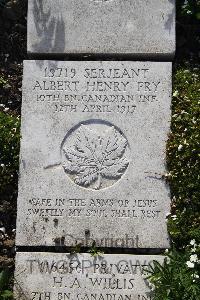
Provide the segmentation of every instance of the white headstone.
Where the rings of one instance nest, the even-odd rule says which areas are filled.
[[[123,255],[109,254],[98,257],[93,257],[88,254],[77,254],[73,255],[57,253],[22,253],[17,254],[16,259],[15,282],[15,299],[18,300],[99,300],[151,300],[152,291],[146,278],[149,274],[146,270],[149,270],[149,264],[156,260],[162,263],[164,258],[163,256],[139,255]]]
[[[170,209],[170,192],[163,177],[166,172],[165,159],[165,148],[170,125],[171,83],[171,62],[138,62],[124,61],[120,62],[84,61],[25,61],[24,66],[23,89],[21,159],[18,203],[17,236],[16,244],[24,246],[39,245],[55,246],[59,244],[73,246],[77,243],[87,247],[94,242],[102,247],[149,248],[169,248],[169,243],[166,222],[166,215]]]

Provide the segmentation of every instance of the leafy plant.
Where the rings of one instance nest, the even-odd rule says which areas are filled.
[[[152,288],[153,292],[153,300],[200,300],[200,266],[196,252],[197,252],[197,245],[194,243],[193,245],[189,245],[184,251],[179,252],[174,249],[168,254],[165,255],[168,256],[164,259],[164,263],[162,264],[154,260],[153,266],[149,266],[150,269],[146,272],[150,273],[148,279]]]
[[[8,82],[1,74],[0,79],[0,87],[4,87]]]
[[[174,77],[174,89],[172,105],[172,121],[170,138],[169,138],[167,150],[167,156],[168,168],[171,176],[170,183],[172,198],[172,217],[169,218],[168,227],[173,241],[178,248],[182,248],[183,246],[188,244],[190,240],[194,239],[200,244],[200,174],[200,148],[199,144],[200,138],[200,73],[199,69],[184,69],[180,68],[176,73]]]
[[[100,249],[96,247],[96,243],[97,242],[93,241],[92,245],[89,250],[88,252],[92,255],[90,256],[101,256],[103,253]]]
[[[20,132],[19,134],[20,125],[20,121],[18,117],[4,113],[5,112],[0,112],[0,196],[6,198],[11,199],[17,191],[18,172],[19,156]]]
[[[128,160],[124,156],[125,151],[127,146],[127,142],[125,138],[113,127],[109,128],[104,135],[99,136],[95,131],[90,129],[85,125],[81,125],[80,129],[76,135],[76,139],[73,148],[64,148],[64,152],[67,159],[64,166],[65,171],[76,175],[74,182],[79,185],[84,186],[89,186],[92,182],[97,182],[96,189],[100,189],[102,182],[102,178],[120,178],[124,172],[128,165]]]
[[[200,275],[200,213],[200,177],[199,173],[200,169],[200,101],[200,71],[197,69],[181,68],[176,71],[174,78],[174,88],[172,104],[172,117],[171,132],[167,147],[167,161],[170,176],[168,178],[170,183],[172,198],[172,214],[169,218],[168,223],[168,227],[174,248],[167,256],[162,266],[156,261],[150,271],[149,279],[154,289],[154,300],[200,300],[200,283],[199,279]]]
[[[11,279],[11,275],[9,270],[7,269],[0,271],[0,300],[9,300],[13,299],[13,294],[9,289],[9,284]]]
[[[178,0],[177,3],[177,10],[180,15],[185,16],[189,16],[195,19],[195,17],[198,21],[200,18],[200,4],[199,0]]]

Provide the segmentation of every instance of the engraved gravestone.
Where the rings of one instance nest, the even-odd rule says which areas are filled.
[[[24,61],[21,154],[16,245],[21,246],[53,246],[62,245],[73,246],[80,243],[85,246],[89,246],[95,241],[97,246],[106,247],[147,248],[169,248],[169,243],[165,218],[170,208],[170,196],[168,187],[163,177],[166,171],[165,162],[165,151],[167,136],[170,126],[171,80],[171,63],[166,62],[96,61],[36,61]]]
[[[59,54],[63,55],[71,53],[76,54],[84,53],[89,54],[130,54],[140,58],[153,57],[164,57],[173,58],[175,50],[175,0],[90,0],[62,0],[58,1],[52,0],[29,0],[28,7],[28,52],[34,54],[43,54],[48,55]]]
[[[17,254],[15,275],[16,284],[15,285],[15,299],[18,300],[83,300],[152,300],[152,292],[146,278],[148,274],[149,266],[155,260],[163,263],[163,256],[147,255],[116,255],[116,254],[93,257],[88,254],[78,254],[74,255],[57,253],[42,253],[32,252],[26,253],[22,252]]]

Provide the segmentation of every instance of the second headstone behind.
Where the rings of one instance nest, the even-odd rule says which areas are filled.
[[[34,54],[56,54],[60,55],[85,53],[92,54],[129,54],[140,58],[159,58],[163,57],[172,58],[175,51],[175,0],[138,0],[136,1],[130,0],[60,0],[29,0],[28,19],[28,52]]]

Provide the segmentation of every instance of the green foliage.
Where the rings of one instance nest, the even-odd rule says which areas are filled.
[[[195,20],[195,19],[198,20],[200,19],[200,1],[198,0],[177,0],[177,4],[176,2],[177,8],[177,12],[178,16],[183,17],[189,17]]]
[[[3,112],[0,112],[0,196],[3,197],[12,198],[13,194],[16,193],[17,189],[18,172],[19,154],[20,135],[19,131],[20,127],[20,122],[19,117],[14,116],[7,114]]]
[[[9,300],[13,299],[13,293],[7,288],[9,288],[9,284],[11,279],[11,275],[9,270],[7,269],[0,271],[0,300]]]
[[[167,155],[168,168],[171,176],[170,184],[173,201],[172,206],[172,213],[176,215],[170,218],[168,223],[171,236],[173,241],[178,248],[188,244],[191,239],[196,239],[200,244],[200,171],[200,88],[200,71],[196,69],[194,70],[189,70],[179,69],[174,76],[174,89],[172,107],[172,118],[171,133],[168,144]]]
[[[95,256],[93,257],[97,256],[101,256],[103,253],[99,248],[98,249],[94,240],[93,243],[88,252],[92,255],[90,256]]]
[[[199,252],[196,244],[187,246],[185,250],[181,252],[177,252],[176,250],[172,250],[167,256],[164,261],[164,264],[161,264],[155,261],[154,262],[153,266],[150,266],[150,270],[147,272],[151,274],[148,278],[152,287],[153,291],[153,300],[200,300],[200,265],[198,259],[197,252]]]
[[[4,290],[0,295],[0,300],[9,300],[13,299],[13,293],[9,290]]]
[[[8,82],[7,81],[4,77],[4,76],[1,75],[0,78],[0,88],[5,86]]]
[[[168,227],[174,248],[168,255],[168,259],[165,260],[164,265],[160,265],[158,262],[154,262],[149,280],[154,286],[154,300],[200,300],[200,208],[200,111],[200,71],[197,69],[188,69],[182,68],[177,70],[174,76],[174,88],[172,104],[172,117],[171,132],[167,147],[167,161],[169,172],[168,180],[170,184],[172,197],[172,214],[169,218],[168,223]]]

